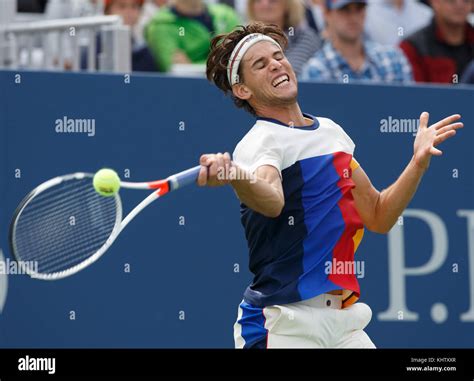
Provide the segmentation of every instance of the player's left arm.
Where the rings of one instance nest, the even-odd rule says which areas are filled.
[[[380,192],[373,186],[367,175],[360,166],[354,170],[352,176],[355,186],[352,192],[358,212],[366,228],[377,233],[386,233],[390,230],[409,203],[413,197],[424,173],[428,169],[432,155],[439,156],[443,153],[436,146],[456,134],[456,129],[462,128],[463,124],[455,121],[460,119],[461,115],[452,115],[428,127],[429,114],[425,112],[420,115],[420,123],[414,144],[414,155],[400,176],[392,185]]]

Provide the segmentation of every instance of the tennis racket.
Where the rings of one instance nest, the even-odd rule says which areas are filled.
[[[110,247],[124,229],[140,212],[154,201],[168,193],[195,182],[198,176],[201,166],[197,166],[162,180],[147,182],[120,182],[121,188],[136,189],[154,189],[152,193],[141,202],[123,220],[122,205],[119,193],[109,197],[100,196],[93,187],[93,173],[77,173],[56,177],[41,184],[28,194],[18,206],[13,216],[9,233],[9,241],[12,254],[24,271],[34,278],[45,280],[56,280],[75,274],[98,260]]]

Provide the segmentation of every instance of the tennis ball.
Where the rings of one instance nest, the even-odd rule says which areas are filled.
[[[106,197],[113,196],[119,191],[120,187],[120,179],[118,175],[113,169],[103,168],[94,175],[93,182],[94,189],[101,195]]]

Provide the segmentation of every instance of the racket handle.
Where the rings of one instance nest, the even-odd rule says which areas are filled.
[[[192,184],[197,180],[201,167],[200,165],[173,175],[168,178],[169,183],[170,191],[172,191],[185,186]]]

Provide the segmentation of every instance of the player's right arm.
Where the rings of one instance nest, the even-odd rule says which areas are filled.
[[[240,201],[250,208],[267,217],[275,218],[279,216],[284,206],[284,197],[280,175],[278,170],[274,167],[270,165],[263,165],[257,168],[253,174],[250,174],[232,162],[229,153],[201,155],[200,163],[203,167],[200,172],[198,179],[198,185],[203,186],[217,186],[229,184],[233,187]]]
[[[238,177],[243,179],[232,180],[231,184],[241,202],[264,216],[274,218],[279,216],[284,206],[284,197],[280,175],[278,171],[275,167],[268,165],[259,166],[253,175],[253,180],[244,180],[250,177],[245,171],[239,168],[238,170],[243,172],[244,176]]]

